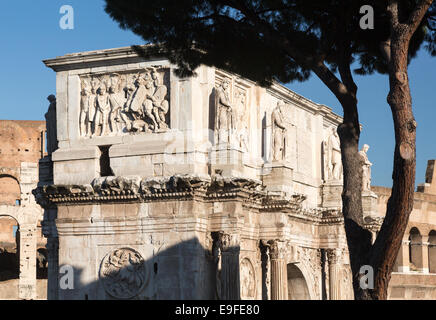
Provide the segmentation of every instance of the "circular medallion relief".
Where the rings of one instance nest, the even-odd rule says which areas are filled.
[[[253,266],[251,262],[248,258],[244,258],[241,262],[240,266],[241,266],[240,270],[241,284],[241,298],[243,299],[247,299],[251,300],[255,299],[256,291],[255,271]]]
[[[135,250],[131,248],[119,248],[121,249],[116,249],[106,255],[101,263],[100,272],[100,278],[107,293],[115,298],[124,299],[129,299],[138,295],[145,287],[148,281],[148,272],[143,257]]]

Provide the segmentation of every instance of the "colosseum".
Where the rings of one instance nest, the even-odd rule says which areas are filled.
[[[46,239],[43,237],[41,223],[43,219],[43,210],[36,203],[32,191],[38,184],[38,163],[45,155],[45,121],[16,121],[0,120],[0,299],[47,299],[47,256]]]

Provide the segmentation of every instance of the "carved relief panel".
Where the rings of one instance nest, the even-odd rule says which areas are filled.
[[[79,125],[80,136],[88,138],[98,136],[114,136],[134,132],[141,132],[150,133],[167,131],[169,127],[169,113],[170,109],[169,98],[169,69],[156,66],[134,72],[85,75],[81,76],[81,91]]]
[[[240,270],[241,292],[241,298],[245,300],[254,300],[256,297],[256,283],[255,270],[252,263],[248,258],[243,258],[240,264]]]
[[[149,279],[149,273],[144,259],[139,252],[131,248],[120,248],[114,250],[106,255],[101,263],[100,272],[100,278],[103,284],[105,291],[111,296],[118,299],[130,299],[135,297],[142,292],[148,283]]]
[[[215,144],[230,144],[244,151],[248,151],[249,147],[249,134],[250,122],[249,97],[248,92],[249,86],[239,79],[217,72],[215,83],[215,123],[214,127],[215,135]]]

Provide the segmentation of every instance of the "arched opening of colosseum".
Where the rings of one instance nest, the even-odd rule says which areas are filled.
[[[308,288],[307,283],[302,272],[296,265],[291,263],[287,265],[287,270],[288,292],[288,300],[310,300],[310,296]]]
[[[421,271],[423,267],[422,244],[422,237],[419,231],[416,227],[414,227],[410,230],[409,237],[409,256],[410,270],[413,271]]]
[[[8,175],[0,175],[0,194],[2,195],[0,199],[0,203],[2,204],[11,205],[19,205],[21,201],[21,195],[19,182],[13,177]]]
[[[13,217],[0,215],[0,282],[19,278],[19,226],[17,221]]]
[[[436,231],[434,230],[432,230],[429,234],[429,238],[428,242],[429,242],[428,248],[429,268],[429,272],[432,273],[436,273]]]

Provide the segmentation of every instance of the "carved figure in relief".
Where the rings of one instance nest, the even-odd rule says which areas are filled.
[[[98,89],[97,93],[98,93],[96,101],[96,111],[94,119],[94,135],[96,135],[100,127],[101,129],[99,135],[107,135],[109,132],[109,116],[111,108],[109,100],[109,97],[106,84],[102,81]]]
[[[254,299],[255,297],[256,288],[255,277],[255,271],[249,259],[247,258],[246,258],[242,260],[241,265],[241,298],[248,299]]]
[[[150,132],[165,131],[168,127],[166,116],[169,110],[169,103],[166,99],[169,90],[162,82],[162,76],[156,68],[148,68],[142,72],[131,74],[113,74],[90,78],[82,77],[81,102],[79,121],[79,130],[82,137],[113,135],[117,135],[127,132]]]
[[[236,123],[237,129],[236,131],[237,135],[237,141],[239,141],[239,147],[244,151],[248,151],[248,139],[249,134],[248,129],[248,121],[249,121],[246,108],[246,94],[244,90],[239,89],[235,96],[237,103],[236,102],[237,110],[237,125]]]
[[[279,101],[277,105],[272,114],[272,135],[273,139],[272,143],[273,153],[273,161],[280,161],[285,160],[286,156],[286,125],[284,119],[284,110],[285,104],[283,101]]]
[[[230,143],[231,136],[233,127],[233,111],[230,99],[230,95],[229,90],[230,82],[228,79],[224,79],[221,85],[216,92],[216,119],[215,130],[217,134],[217,140],[218,144]]]
[[[136,89],[132,96],[130,105],[129,110],[132,114],[134,119],[137,121],[143,121],[148,118],[152,123],[152,130],[156,129],[158,126],[154,116],[152,113],[153,111],[153,102],[149,97],[153,94],[154,90],[153,86],[153,82],[149,80],[149,73],[145,73],[143,76],[139,75],[135,82]],[[135,129],[135,125],[133,122],[129,129]],[[136,122],[137,125],[140,122]],[[145,122],[141,122],[141,126],[142,124]]]
[[[122,118],[121,113],[124,107],[125,100],[125,96],[123,92],[120,87],[120,79],[118,75],[111,76],[110,84],[111,83],[109,90],[109,99],[111,110],[109,119],[111,132],[112,134],[116,134],[122,132],[122,128],[123,124],[122,123],[123,119]]]
[[[166,115],[169,110],[169,104],[167,100],[165,100],[168,91],[166,86],[161,83],[158,73],[153,69],[152,75],[152,79],[153,79],[156,90],[150,98],[153,103],[153,113],[158,123],[160,129],[164,129],[168,128],[168,126],[165,121],[166,121]]]
[[[93,109],[93,104],[96,102],[92,100],[91,91],[91,86],[88,81],[82,80],[81,102],[80,123],[80,134],[83,136],[91,136],[91,127],[92,121],[90,118],[90,112],[92,107]]]
[[[364,144],[361,151],[358,152],[361,157],[363,173],[362,178],[362,191],[370,191],[371,189],[371,169],[372,163],[369,161],[367,153],[369,149],[369,145],[365,144]]]
[[[94,121],[95,117],[96,110],[96,106],[97,92],[100,82],[97,78],[92,78],[91,81],[91,92],[89,96],[90,103],[89,108],[89,118],[92,133],[94,133],[95,129]]]
[[[155,131],[159,128],[156,117],[155,116],[153,111],[154,111],[153,95],[154,93],[153,81],[147,80],[145,85],[146,89],[146,98],[143,104],[143,110],[145,117],[145,119],[149,119],[152,123],[151,128],[151,130]]]
[[[128,299],[135,297],[142,291],[147,284],[148,280],[148,274],[144,259],[142,257],[138,252],[130,248],[120,248],[122,249],[117,249],[107,255],[103,260],[100,270],[100,277],[102,280],[106,292],[115,298]]]

